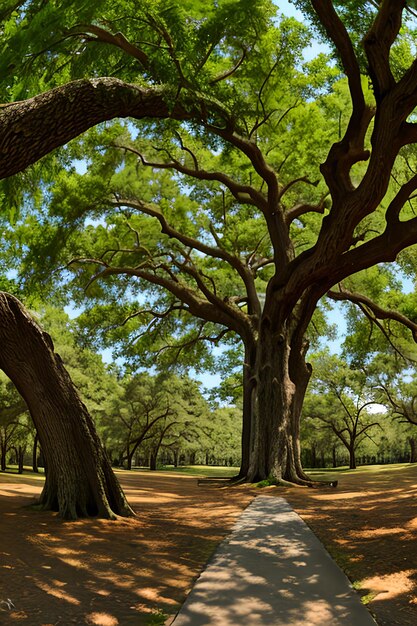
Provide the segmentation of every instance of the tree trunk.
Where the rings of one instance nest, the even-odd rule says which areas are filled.
[[[349,468],[352,469],[356,469],[356,461],[355,448],[352,444],[349,448]]]
[[[154,451],[150,453],[150,456],[149,467],[151,471],[156,471],[157,467],[157,452],[154,452]]]
[[[336,446],[333,446],[332,449],[332,460],[333,468],[336,468],[337,466],[337,459]]]
[[[410,463],[416,463],[417,461],[417,442],[416,438],[412,437],[409,437],[408,440],[410,447]]]
[[[175,468],[177,468],[178,467],[179,451],[177,450],[173,450],[173,463]]]
[[[0,293],[0,367],[13,382],[29,407],[39,438],[46,464],[46,479],[39,503],[45,509],[57,510],[62,518],[75,519],[80,516],[95,515],[107,518],[114,518],[118,515],[128,516],[133,514],[117,481],[102,447],[91,417],[81,400],[59,356],[54,352],[51,338],[38,327],[17,299],[7,293]]]
[[[38,443],[38,435],[39,434],[35,433],[34,442],[33,441],[32,460],[32,470],[34,473],[38,473],[38,463],[37,459]]]
[[[1,471],[6,471],[7,466],[6,462],[7,446],[5,439],[2,438],[0,448],[0,465]]]
[[[19,445],[17,449],[17,453],[18,471],[19,474],[22,474],[24,469],[24,457],[26,449],[27,448],[20,445]]]
[[[242,424],[241,447],[241,464],[238,479],[246,478],[249,472],[251,449],[251,436],[253,413],[254,406],[253,405],[254,400],[255,378],[256,350],[256,344],[247,342],[245,344],[245,351],[243,371],[242,377],[243,381],[243,405]]]
[[[269,320],[265,319],[261,327],[258,344],[252,405],[251,457],[247,478],[251,483],[267,479],[273,482],[291,482],[297,484],[310,484],[311,482],[301,467],[299,438],[300,430],[300,415],[306,389],[311,373],[311,367],[305,363],[306,345],[298,347],[285,327],[272,331]]]
[[[311,467],[316,468],[317,466],[317,446],[314,442],[312,445],[311,443]]]

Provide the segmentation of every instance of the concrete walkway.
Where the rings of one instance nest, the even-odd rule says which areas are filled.
[[[256,498],[240,517],[231,534],[219,547],[205,570],[201,575],[171,626],[375,626],[375,622],[342,572],[310,529],[283,498],[261,496]]]

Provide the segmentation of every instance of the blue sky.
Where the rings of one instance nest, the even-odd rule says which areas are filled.
[[[286,15],[295,17],[301,21],[303,20],[303,14],[291,3],[287,0],[274,0],[274,4],[278,6],[280,11]]]

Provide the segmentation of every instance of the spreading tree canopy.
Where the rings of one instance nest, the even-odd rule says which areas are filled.
[[[9,199],[20,200],[23,221],[35,208],[44,211],[45,199],[52,202],[52,229],[65,223],[86,226],[86,217],[104,221],[109,214],[112,230],[89,232],[79,246],[95,254],[88,259],[101,271],[99,278],[112,280],[121,275],[147,280],[170,293],[167,305],[238,335],[244,346],[244,412],[242,477],[253,481],[270,477],[304,484],[310,481],[301,468],[299,448],[300,411],[312,368],[306,362],[309,327],[320,300],[325,296],[364,305],[376,318],[396,315],[356,290],[350,277],[379,264],[394,261],[402,250],[417,243],[417,225],[413,198],[417,185],[413,148],[416,141],[417,69],[413,39],[415,13],[399,0],[333,2],[329,0],[297,1],[319,35],[329,43],[333,62],[320,58],[302,67],[302,52],[311,34],[292,20],[276,21],[274,5],[268,1],[172,2],[138,2],[97,0],[89,3],[32,0],[13,4],[3,15],[1,69],[4,103],[0,111],[0,174],[6,178],[98,123],[117,117],[132,120],[115,134],[99,127],[99,158],[93,158],[87,136],[75,152],[58,154],[5,188],[4,207]],[[59,167],[75,156],[91,160],[86,178],[61,174]],[[404,314],[396,318],[416,335],[417,324]],[[156,241],[156,228],[144,222],[144,214],[158,224],[164,236]],[[42,181],[42,194],[27,194],[36,181]],[[121,230],[129,230],[125,247],[121,245]],[[164,179],[160,172],[174,172]]]

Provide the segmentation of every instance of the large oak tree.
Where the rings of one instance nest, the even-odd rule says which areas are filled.
[[[321,184],[327,186],[329,202],[310,200],[311,196],[292,193],[305,172],[293,177],[283,161],[274,161],[274,147],[268,144],[268,131],[275,125],[274,141],[280,142],[280,123],[287,117],[274,98],[286,29],[275,29],[272,6],[267,2],[219,2],[215,4],[156,2],[152,11],[146,3],[96,1],[80,7],[69,1],[64,12],[59,2],[42,3],[32,0],[5,22],[4,68],[19,77],[16,58],[26,45],[26,80],[8,80],[8,98],[0,111],[0,174],[10,176],[98,122],[119,116],[142,120],[186,122],[180,127],[212,142],[212,149],[238,153],[246,159],[245,176],[240,168],[229,177],[217,172],[200,172],[202,179],[219,181],[238,203],[251,206],[263,219],[272,249],[271,273],[262,302],[254,286],[256,275],[252,254],[235,260],[216,238],[203,249],[191,244],[201,254],[233,262],[246,288],[247,311],[242,311],[237,301],[218,301],[203,276],[193,277],[202,295],[192,306],[214,312],[210,319],[248,338],[245,358],[246,398],[243,474],[252,481],[268,477],[300,483],[309,482],[299,462],[299,414],[312,369],[306,362],[308,326],[320,299],[325,295],[362,304],[364,295],[338,285],[356,273],[377,264],[394,260],[400,251],[417,242],[417,223],[412,208],[417,176],[411,166],[393,188],[389,186],[396,163],[417,140],[417,128],[413,116],[417,101],[417,62],[404,46],[398,50],[403,22],[413,17],[403,1],[385,0],[381,3],[352,1],[342,3],[325,0],[297,3],[308,13],[331,46],[348,82],[351,106],[348,121],[340,124],[340,138],[326,147],[327,157],[320,159]],[[322,215],[314,239],[298,250],[293,241],[294,225],[304,225],[311,215]],[[366,304],[376,317],[391,315],[367,297]],[[371,82],[373,98],[365,97],[363,75]],[[199,175],[198,161],[193,159],[191,176]],[[416,325],[404,316],[402,320],[415,334]],[[377,229],[369,226],[373,216],[378,214]],[[288,37],[287,48],[301,43]],[[40,87],[45,91],[27,99]],[[175,165],[181,173],[183,162]],[[178,276],[178,288],[184,289]]]

